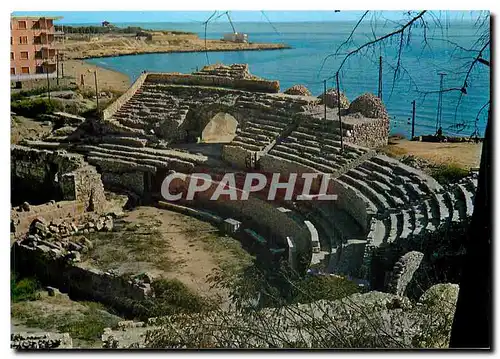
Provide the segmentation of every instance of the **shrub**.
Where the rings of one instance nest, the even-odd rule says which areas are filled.
[[[102,310],[98,306],[90,305],[83,318],[76,320],[72,320],[63,324],[59,325],[57,329],[61,332],[68,332],[72,338],[75,338],[90,341],[95,340],[100,338],[105,328],[115,326],[118,322],[118,320]]]
[[[54,112],[62,109],[62,105],[58,101],[50,100],[43,98],[38,98],[36,99],[25,99],[13,102],[11,102],[11,111],[15,112],[16,114],[28,117],[35,118],[43,114],[50,114]]]
[[[40,294],[37,292],[40,288],[40,283],[36,279],[32,278],[24,278],[18,281],[15,274],[11,274],[11,298],[12,302],[31,301],[36,300],[40,298]]]
[[[296,289],[296,294],[291,303],[309,303],[314,301],[323,299],[328,300],[337,300],[359,292],[358,286],[353,282],[343,277],[331,276],[308,276],[298,281],[295,285]]]
[[[431,176],[435,178],[438,182],[442,184],[446,184],[456,182],[465,177],[469,174],[468,170],[461,167],[455,164],[444,164],[436,166],[431,169]]]

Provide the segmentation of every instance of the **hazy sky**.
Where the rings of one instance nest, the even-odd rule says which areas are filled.
[[[211,11],[60,11],[32,12],[22,11],[12,13],[15,15],[31,15],[64,16],[58,23],[68,24],[75,23],[99,23],[105,20],[116,23],[125,22],[202,22],[208,19],[213,12]],[[364,11],[343,11],[335,13],[334,11],[264,11],[271,22],[317,21],[342,21],[357,20],[362,15]],[[230,11],[231,19],[236,22],[251,21],[268,21],[260,11]],[[446,11],[450,19],[472,19],[477,12],[467,11]],[[392,20],[401,19],[403,11],[384,11],[383,14],[385,18]],[[444,16],[445,11],[434,11],[438,15]],[[223,16],[217,20],[227,22],[227,18]]]

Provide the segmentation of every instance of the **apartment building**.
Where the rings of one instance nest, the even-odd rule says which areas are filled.
[[[18,80],[35,78],[47,73],[51,74],[56,71],[56,67],[55,30],[54,21],[61,17],[16,16],[11,16],[11,39],[10,68],[11,78]]]

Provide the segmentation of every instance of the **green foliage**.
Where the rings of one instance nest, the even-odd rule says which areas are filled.
[[[184,313],[194,313],[215,310],[216,306],[210,299],[202,297],[190,289],[183,283],[176,279],[166,279],[162,278],[156,280],[151,283],[155,296],[143,301],[135,301],[131,300],[124,304],[127,308],[128,314],[140,320],[146,321],[149,318],[166,316]]]
[[[72,338],[75,338],[90,341],[100,339],[104,329],[108,327],[113,327],[117,324],[118,320],[102,310],[100,305],[93,305],[93,303],[89,303],[89,309],[84,314],[83,318],[71,320],[60,325],[56,328],[61,332],[68,332]]]
[[[40,87],[28,90],[23,90],[15,92],[11,92],[11,102],[21,100],[31,96],[35,96],[42,95],[47,93],[47,88],[45,85],[44,87]],[[51,86],[50,89],[51,92],[58,91],[62,91],[71,90],[75,89],[76,86]]]
[[[50,114],[54,112],[62,110],[63,106],[57,101],[53,100],[49,100],[45,98],[39,98],[35,99],[25,99],[11,102],[11,110],[17,114],[27,117],[34,118],[44,114]]]
[[[454,164],[445,164],[436,166],[431,169],[431,176],[435,178],[439,183],[443,184],[447,184],[451,183],[456,182],[465,177],[469,174],[468,170]]]
[[[40,287],[40,283],[36,279],[32,278],[23,278],[18,281],[15,274],[11,274],[11,299],[13,303],[24,301],[31,301],[39,299],[40,297],[39,291]]]
[[[320,299],[333,300],[343,298],[359,291],[356,284],[342,277],[326,276],[303,276],[290,269],[286,264],[274,263],[257,258],[253,263],[240,272],[231,275],[221,270],[216,271],[208,278],[213,286],[223,288],[229,292],[234,304],[240,309],[261,307],[279,307],[296,303],[309,303]]]
[[[69,34],[71,33],[76,34],[105,34],[109,33],[118,34],[135,34],[145,32],[162,32],[162,33],[179,35],[184,34],[193,34],[192,32],[176,31],[164,31],[144,29],[140,27],[134,26],[130,26],[123,28],[118,27],[111,25],[110,27],[98,26],[63,26],[55,25],[56,31],[63,31]]]

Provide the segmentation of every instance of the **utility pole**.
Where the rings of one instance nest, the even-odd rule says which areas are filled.
[[[48,67],[46,67],[47,83],[47,89],[48,99],[50,103],[50,84],[49,75],[49,71]]]
[[[56,50],[56,81],[58,87],[59,85],[59,53],[57,48]]]
[[[327,81],[325,78],[324,83],[324,92],[323,96],[324,108],[324,118],[325,122],[327,118],[327,113],[326,96],[326,92],[327,86],[326,81]]]
[[[446,76],[446,73],[441,72],[440,74],[439,72],[440,80],[440,87],[438,99],[438,105],[436,123],[436,135],[438,131],[438,130],[442,125],[442,96],[443,90],[444,76]]]
[[[382,56],[380,56],[379,59],[379,71],[378,88],[378,96],[382,101],[382,72],[383,74],[382,67]]]
[[[415,117],[416,111],[415,109],[416,103],[415,99],[413,102],[412,100],[412,133],[411,137],[412,141],[415,135]]]
[[[339,75],[337,71],[336,76],[336,80],[338,107],[338,114],[340,126],[341,147],[341,151],[342,153],[344,149],[343,144],[343,130],[341,114],[341,107],[340,94],[339,79]]]

